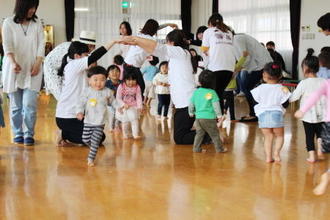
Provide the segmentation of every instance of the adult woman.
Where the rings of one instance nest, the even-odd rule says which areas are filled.
[[[190,118],[188,112],[189,101],[196,86],[195,84],[193,72],[195,67],[192,66],[191,56],[188,49],[188,45],[185,39],[183,31],[179,30],[173,30],[166,37],[167,41],[166,45],[158,43],[153,40],[137,37],[129,37],[125,38],[125,42],[142,48],[147,53],[157,56],[164,55],[169,58],[169,70],[168,72],[171,98],[175,107],[174,124],[174,141],[178,144],[192,144],[194,140],[195,132],[191,130],[194,122],[194,118]]]
[[[123,37],[127,36],[131,36],[132,34],[132,30],[130,24],[126,21],[124,21],[120,24],[119,29],[120,35]],[[127,53],[129,49],[129,45],[127,45],[119,44],[119,54],[123,56],[124,57],[126,57]]]
[[[39,0],[16,0],[16,3],[13,17],[6,18],[3,24],[3,44],[5,55],[3,65],[3,91],[9,94],[10,100],[10,117],[12,129],[14,136],[13,142],[17,144],[34,145],[34,131],[36,120],[37,96],[41,86],[42,76],[42,71],[41,66],[44,53],[44,36],[42,24],[35,14],[39,4]],[[26,129],[23,132],[23,121]]]
[[[214,72],[215,76],[216,84],[215,89],[220,99],[220,103],[223,110],[223,94],[226,87],[230,81],[232,77],[235,65],[236,60],[234,52],[233,41],[233,35],[229,28],[223,23],[223,19],[221,15],[217,13],[211,16],[208,21],[209,28],[203,33],[202,50],[209,58],[208,64],[207,68]]]

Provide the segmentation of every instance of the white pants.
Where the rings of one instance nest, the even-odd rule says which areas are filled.
[[[132,134],[134,138],[138,137],[139,135],[139,124],[138,120],[134,120],[130,122],[126,122],[122,123],[123,136],[124,138],[128,138],[132,136]]]

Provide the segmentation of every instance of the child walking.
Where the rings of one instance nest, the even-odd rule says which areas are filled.
[[[94,166],[94,162],[97,152],[102,140],[103,135],[103,131],[105,124],[107,116],[107,106],[111,104],[114,105],[114,97],[110,89],[105,87],[106,81],[108,75],[107,70],[100,66],[96,66],[89,69],[87,73],[89,86],[83,93],[83,94],[77,105],[77,119],[82,121],[84,118],[84,126],[82,138],[85,144],[90,147],[88,158],[88,166]]]
[[[155,94],[156,92],[158,98],[158,102],[157,119],[161,119],[162,110],[164,109],[163,114],[163,118],[167,118],[170,102],[170,94],[168,78],[168,63],[169,62],[165,61],[159,65],[160,72],[155,76],[153,80],[153,84],[155,87]]]
[[[303,116],[301,120],[302,120],[305,132],[307,150],[309,154],[307,161],[313,164],[317,159],[315,156],[315,148],[314,139],[316,135],[318,145],[317,150],[317,155],[318,159],[324,159],[323,153],[321,147],[321,136],[322,124],[324,120],[325,103],[323,99],[314,106]],[[300,82],[290,98],[290,103],[301,99],[300,106],[304,106],[309,96],[319,88],[326,80],[322,78],[318,78],[317,74],[319,70],[319,61],[317,57],[313,56],[307,56],[302,63],[302,67],[305,79]]]
[[[199,82],[201,86],[193,93],[188,109],[190,117],[196,117],[195,123],[196,129],[196,133],[193,146],[193,152],[202,152],[201,146],[206,133],[210,136],[214,144],[217,153],[223,153],[228,151],[224,148],[220,138],[219,131],[217,125],[217,119],[221,121],[222,117],[219,101],[219,98],[217,94],[213,89],[215,84],[214,75],[211,71],[207,70],[203,70],[199,76]]]
[[[139,134],[139,116],[142,110],[143,105],[141,91],[140,87],[137,83],[137,77],[136,73],[133,68],[132,71],[126,71],[124,78],[124,82],[119,85],[117,92],[116,99],[118,103],[118,107],[116,113],[116,118],[122,122],[123,138],[126,139],[130,138],[132,134],[134,139],[138,139],[142,137]],[[131,129],[130,127],[131,124]]]
[[[309,96],[305,103],[295,114],[296,118],[301,118],[314,106],[315,106],[322,97],[323,96],[325,96],[327,105],[326,104],[325,121],[322,126],[321,136],[322,142],[323,145],[330,146],[330,92],[330,80],[326,80],[322,85],[322,86]],[[320,195],[325,193],[328,183],[329,185],[330,177],[330,169],[328,169],[321,177],[321,182],[314,188],[314,192],[316,195]]]
[[[142,69],[141,72],[143,74],[145,83],[145,88],[144,95],[145,99],[144,100],[144,104],[149,107],[152,100],[154,97],[154,92],[153,79],[158,71],[159,71],[157,67],[156,66],[159,62],[159,61],[158,57],[152,56],[152,60],[149,61],[150,65]]]
[[[260,127],[264,136],[264,145],[266,156],[266,162],[270,163],[274,162],[281,162],[280,152],[282,148],[284,141],[284,121],[283,116],[285,112],[284,106],[285,107],[291,94],[287,88],[278,83],[282,76],[282,70],[279,64],[272,62],[265,65],[263,75],[263,79],[265,83],[252,90],[251,92],[254,99],[258,104],[254,107],[259,123],[259,129]],[[273,153],[273,139],[275,138],[275,148]]]
[[[112,65],[108,67],[107,71],[109,75],[108,79],[105,85],[108,88],[112,91],[115,97],[116,97],[117,90],[119,86],[122,81],[119,79],[120,77],[121,72],[119,67],[115,65]],[[119,129],[119,122],[120,121],[116,120],[115,115],[116,109],[111,106],[109,106],[108,109],[109,118],[108,124],[109,122],[109,126],[110,132],[112,132]]]

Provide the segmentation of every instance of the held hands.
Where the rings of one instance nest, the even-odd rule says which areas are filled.
[[[118,43],[126,45],[137,45],[137,44],[136,40],[134,36],[125,36],[123,37],[119,40],[116,42]]]
[[[78,120],[82,121],[84,117],[84,114],[82,113],[78,113],[76,117],[77,117]]]
[[[249,56],[249,52],[247,51],[243,51],[243,57],[245,57]]]
[[[295,112],[294,116],[297,118],[302,118],[304,115],[305,114],[301,111],[299,110]]]
[[[19,74],[21,70],[21,66],[16,62],[14,62],[12,66],[13,72],[17,74]]]
[[[31,72],[31,76],[35,76],[39,74],[40,69],[40,65],[37,61],[32,67]]]

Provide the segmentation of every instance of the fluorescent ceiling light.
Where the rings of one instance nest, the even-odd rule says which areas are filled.
[[[80,12],[84,12],[89,11],[89,8],[75,8],[74,11]]]

